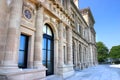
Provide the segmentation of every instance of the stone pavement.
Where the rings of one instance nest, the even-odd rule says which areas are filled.
[[[114,67],[110,67],[110,65],[99,65],[97,66],[91,67],[87,69],[81,70],[83,71],[76,71],[74,75],[66,79],[64,79],[58,76],[52,76],[46,79],[49,80],[120,80],[120,68]]]

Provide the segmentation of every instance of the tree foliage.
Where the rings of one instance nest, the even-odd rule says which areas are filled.
[[[108,56],[109,49],[108,51],[108,49],[103,42],[97,42],[96,46],[97,45],[98,60],[100,62],[104,62],[104,61]]]
[[[110,51],[110,57],[113,58],[120,58],[120,45],[116,46],[113,46]]]

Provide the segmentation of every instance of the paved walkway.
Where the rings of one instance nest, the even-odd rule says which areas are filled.
[[[75,72],[74,76],[69,77],[71,78],[63,79],[59,77],[54,77],[54,76],[50,79],[46,79],[49,80],[120,80],[120,68],[115,67],[111,67],[108,65],[97,65],[99,66],[91,67],[89,68],[84,70]]]

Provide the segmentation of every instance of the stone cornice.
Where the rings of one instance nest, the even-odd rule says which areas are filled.
[[[73,31],[72,35],[73,33],[72,37],[77,38],[75,39],[80,40],[80,42],[86,45],[89,44],[87,40],[85,39],[79,34],[75,31],[73,29]]]
[[[81,14],[79,10],[76,6],[72,0],[70,0],[71,4],[71,5],[75,10],[75,11],[79,16],[81,20],[81,22],[82,20],[84,24],[88,26],[86,22]]]
[[[73,21],[72,17],[68,14],[68,11],[64,9],[64,7],[58,2],[58,0],[28,0],[34,4],[35,4],[37,8],[41,6],[44,7],[45,11],[49,12],[50,15],[54,16],[54,17],[57,21],[61,21],[64,22],[65,24],[69,26],[71,25],[71,21]],[[62,18],[61,15],[62,15]],[[55,8],[53,9],[53,8]],[[56,9],[54,10],[54,9]],[[55,6],[55,7],[54,6]],[[58,14],[59,13],[59,14]]]
[[[50,0],[48,1],[39,3],[44,7],[44,8],[46,12],[50,12],[48,13],[53,16],[56,20],[64,22],[64,24],[68,25],[69,27],[71,24],[72,18],[71,17],[63,7],[59,4],[57,0],[53,1],[55,0]]]
[[[88,14],[94,25],[95,21],[93,17],[92,13],[89,7],[87,8],[81,9],[80,11],[83,15]]]
[[[96,44],[97,43],[93,43],[89,42],[89,45],[95,45],[93,46],[97,47]]]
[[[46,0],[28,0],[35,4],[38,4],[45,1]]]

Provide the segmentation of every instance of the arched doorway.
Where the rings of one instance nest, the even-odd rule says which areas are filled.
[[[52,30],[48,24],[45,24],[43,28],[43,40],[42,44],[43,42],[42,46],[43,44],[42,50],[42,54],[43,58],[42,56],[42,62],[44,66],[46,66],[47,69],[46,74],[47,75],[52,75],[54,71],[54,36]]]

